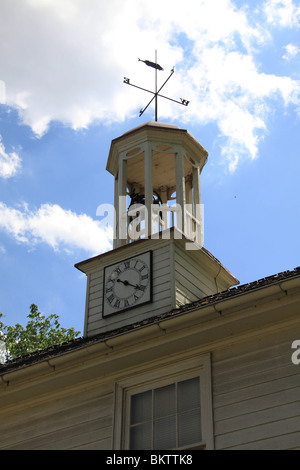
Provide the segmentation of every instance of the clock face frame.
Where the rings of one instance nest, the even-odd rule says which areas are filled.
[[[103,289],[103,305],[102,312],[103,318],[115,314],[128,310],[152,301],[152,251],[146,252],[118,262],[104,268]]]

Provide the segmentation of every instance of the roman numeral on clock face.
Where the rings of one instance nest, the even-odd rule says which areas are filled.
[[[138,286],[138,288],[139,290],[144,292],[146,290],[147,286],[142,285]]]

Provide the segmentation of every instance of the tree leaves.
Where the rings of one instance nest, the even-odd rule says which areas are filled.
[[[6,355],[6,359],[13,359],[27,355],[37,351],[46,349],[53,346],[59,345],[65,342],[75,339],[80,333],[73,328],[66,329],[61,327],[59,321],[59,315],[53,314],[46,317],[39,312],[37,305],[31,303],[30,310],[30,314],[26,317],[29,319],[25,328],[18,323],[14,326],[6,326],[1,320],[4,314],[0,313],[0,341],[5,342]]]

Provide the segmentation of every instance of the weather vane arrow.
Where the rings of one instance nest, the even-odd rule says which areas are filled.
[[[155,99],[155,121],[157,121],[157,96],[161,97],[182,105],[188,106],[189,102],[187,100],[180,98],[180,101],[176,100],[160,94],[160,92],[167,82],[170,79],[174,72],[174,67],[171,71],[169,76],[158,90],[157,87],[157,70],[162,71],[163,69],[157,62],[157,51],[155,51],[155,62],[147,60],[138,59],[138,60],[155,69],[155,92],[146,89],[131,83],[129,78],[125,77],[123,81],[124,83],[152,94],[154,95],[146,106],[140,111],[139,116],[140,117]]]

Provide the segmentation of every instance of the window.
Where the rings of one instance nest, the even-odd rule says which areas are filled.
[[[116,407],[121,408],[121,413],[115,413],[115,435],[119,440],[119,446],[115,438],[115,448],[119,448],[135,450],[143,450],[209,448],[213,448],[212,413],[210,378],[210,366],[209,355],[177,362],[164,367],[160,365],[119,382],[117,386]]]
[[[130,449],[167,449],[178,448],[190,445],[201,443],[201,418],[200,395],[200,377],[195,377],[151,390],[131,395],[130,414]]]

